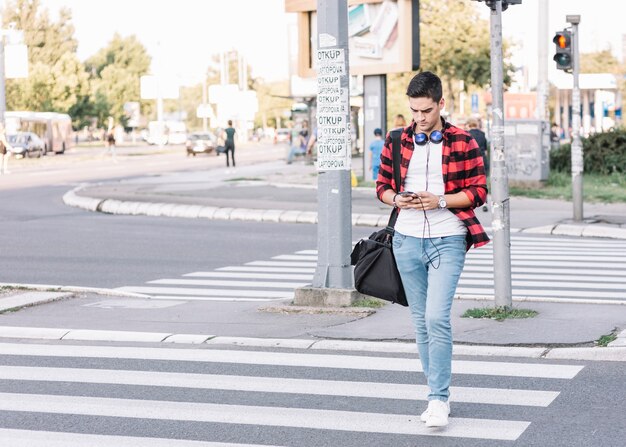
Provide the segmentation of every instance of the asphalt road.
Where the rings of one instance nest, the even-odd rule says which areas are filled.
[[[180,440],[306,447],[331,446],[353,447],[408,446],[484,447],[517,446],[619,447],[626,435],[623,420],[626,391],[622,384],[623,370],[621,363],[556,361],[501,358],[455,357],[451,423],[445,430],[427,429],[416,417],[425,406],[423,388],[402,391],[393,387],[424,386],[424,376],[413,369],[419,364],[414,355],[402,354],[290,350],[228,347],[161,346],[145,344],[138,347],[84,345],[32,342],[0,343],[0,437],[11,434],[5,430],[16,430],[31,443],[15,445],[52,445],[32,442],[36,433],[49,432],[47,439],[64,432],[83,442],[54,444],[68,446],[156,445],[152,439],[139,444],[142,437],[162,439],[168,447],[189,447]],[[127,444],[97,437],[106,435],[129,437],[135,441]]]

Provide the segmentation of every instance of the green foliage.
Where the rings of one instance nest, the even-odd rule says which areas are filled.
[[[112,116],[116,121],[126,125],[128,118],[124,111],[124,103],[132,101],[140,101],[140,77],[148,73],[151,61],[146,49],[135,36],[123,37],[116,33],[108,44],[85,62],[86,71],[90,74],[91,86],[91,95],[94,102],[92,109],[101,125],[105,122],[108,116]],[[147,105],[141,104],[145,114]]]
[[[447,102],[446,109],[453,114],[455,110],[454,100],[459,94],[458,80],[463,80],[466,92],[472,87],[481,88],[489,84],[491,66],[489,21],[480,18],[478,8],[485,6],[469,0],[460,0],[452,2],[446,2],[438,0],[421,0],[420,5],[420,33],[421,45],[420,49],[421,71],[432,71],[441,77],[444,89],[444,96]],[[391,128],[395,116],[401,112],[407,119],[406,87],[415,73],[391,74],[387,76],[387,104],[388,128]],[[505,63],[504,70],[505,85],[510,85],[513,65]],[[508,57],[508,45],[504,44],[504,59]]]
[[[514,319],[531,318],[536,316],[539,312],[528,309],[523,309],[511,308],[503,306],[504,307],[496,307],[476,308],[468,309],[461,317],[466,318],[493,319],[497,321],[502,321],[506,319]]]
[[[614,129],[607,132],[597,133],[587,138],[582,138],[583,149],[584,173],[594,173],[606,175],[614,173],[626,173],[626,129]],[[550,152],[550,165],[552,170],[563,172],[571,172],[571,144],[564,144]]]
[[[375,308],[379,308],[383,307],[386,303],[386,301],[377,298],[371,297],[369,298],[365,298],[357,300],[353,303],[352,303],[351,307],[356,307]]]
[[[57,111],[67,113],[83,97],[88,94],[88,79],[82,65],[76,55],[77,42],[74,37],[74,28],[71,21],[71,12],[65,8],[60,11],[58,22],[51,22],[47,10],[40,10],[40,0],[20,0],[8,3],[3,15],[4,23],[15,22],[16,28],[24,31],[24,43],[28,46],[29,60],[29,76],[24,79],[8,79],[6,85],[7,109],[12,110]]]

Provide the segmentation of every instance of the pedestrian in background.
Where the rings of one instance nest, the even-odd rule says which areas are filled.
[[[293,160],[296,155],[302,155],[306,154],[308,144],[310,136],[308,125],[308,121],[304,120],[302,124],[302,127],[297,133],[296,139],[292,143],[287,159],[287,164],[291,164]]]
[[[431,72],[420,72],[410,82],[407,89],[408,103],[413,119],[412,123],[401,132],[401,148],[400,185],[395,184],[393,176],[391,139],[387,139],[382,154],[376,190],[379,200],[399,209],[393,240],[393,252],[402,281],[415,331],[419,356],[429,389],[427,409],[419,417],[428,427],[442,427],[448,425],[452,353],[452,331],[450,317],[453,298],[464,264],[466,251],[472,246],[478,247],[488,243],[489,239],[473,210],[484,202],[487,196],[487,189],[483,163],[476,143],[467,132],[444,120],[441,113],[445,105],[440,78]]]
[[[374,139],[371,143],[369,148],[370,152],[370,163],[372,171],[372,177],[375,182],[377,180],[380,164],[380,160],[383,147],[384,143],[382,136],[382,131],[379,127],[374,130]]]
[[[9,174],[10,172],[8,169],[8,161],[10,157],[13,148],[8,142],[6,137],[4,124],[0,123],[0,174]]]
[[[227,170],[228,174],[230,165],[229,160],[229,152],[232,161],[233,171],[235,171],[235,160],[234,156],[235,148],[235,143],[234,138],[236,131],[232,126],[232,120],[228,120],[228,127],[224,130],[225,150]]]
[[[485,171],[486,176],[489,176],[489,159],[487,143],[486,137],[484,132],[479,128],[478,124],[478,120],[475,118],[470,118],[467,123],[469,130],[470,135],[472,136],[478,145],[484,163]],[[485,203],[482,208],[483,211],[488,211],[488,205]]]
[[[106,136],[106,140],[107,152],[110,152],[112,157],[112,161],[117,164],[116,153],[116,148],[115,129],[114,127],[110,127],[107,132]]]

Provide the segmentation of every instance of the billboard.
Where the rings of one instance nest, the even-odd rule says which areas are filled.
[[[416,70],[419,66],[419,0],[348,0],[348,40],[350,75],[373,75]],[[309,77],[315,76],[314,56],[317,51],[319,42],[323,46],[336,46],[332,36],[320,35],[318,43],[316,0],[285,0],[285,11],[298,13],[298,76]]]

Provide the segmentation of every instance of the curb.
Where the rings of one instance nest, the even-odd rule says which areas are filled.
[[[91,211],[117,215],[142,215],[154,217],[200,218],[212,220],[231,220],[280,223],[301,223],[314,224],[318,223],[317,212],[292,210],[235,208],[156,202],[121,201],[114,199],[98,199],[76,194],[81,190],[91,185],[85,184],[68,191],[63,197],[63,201],[66,205]],[[583,224],[584,225],[557,224],[523,229],[511,228],[510,232],[532,234],[619,239],[626,239],[626,228],[616,228],[607,226]],[[388,221],[388,215],[370,214],[352,214],[352,226],[385,227]],[[304,187],[300,185],[280,184],[280,187]]]
[[[81,293],[94,293],[107,296],[117,296],[131,298],[152,298],[148,295],[131,292],[120,291],[112,289],[90,287],[70,286],[56,285],[34,284],[12,283],[0,283],[0,287],[8,287],[18,289],[27,289],[39,291],[56,292]]]
[[[331,340],[260,338],[221,336],[198,334],[175,334],[169,333],[49,328],[23,327],[0,327],[0,338],[70,341],[154,343],[198,344],[205,345],[297,349],[307,350],[354,351],[406,354],[416,354],[415,342],[389,342],[346,340]],[[612,347],[608,348],[594,347],[572,348],[522,347],[512,347],[469,345],[454,345],[452,354],[460,356],[511,357],[548,359],[611,361],[626,362],[626,347]]]

